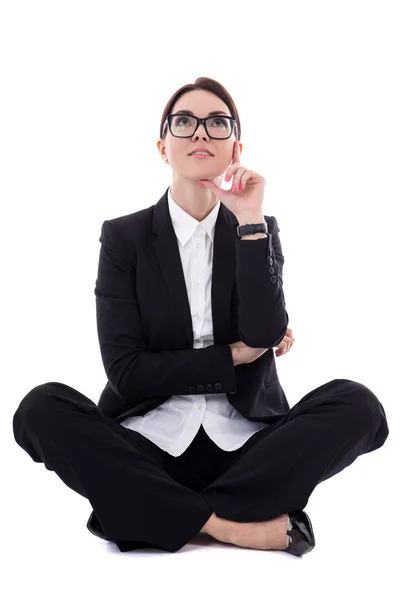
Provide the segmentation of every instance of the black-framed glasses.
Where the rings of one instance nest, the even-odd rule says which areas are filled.
[[[170,131],[173,136],[183,138],[192,137],[197,130],[200,124],[203,124],[207,134],[210,138],[217,139],[228,139],[234,130],[237,135],[238,133],[236,119],[223,115],[216,115],[205,118],[199,118],[182,112],[169,115],[164,122],[163,131],[163,135],[167,122]]]

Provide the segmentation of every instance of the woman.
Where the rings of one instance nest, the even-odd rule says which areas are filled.
[[[89,500],[93,508],[87,526],[94,535],[115,542],[121,551],[152,547],[175,552],[202,531],[225,543],[251,548],[284,550],[298,556],[315,548],[315,538],[309,517],[303,510],[314,487],[351,464],[358,456],[383,446],[389,432],[384,408],[372,391],[359,382],[337,378],[309,392],[290,409],[277,375],[273,347],[278,347],[276,356],[290,349],[294,339],[288,324],[282,277],[284,260],[276,217],[263,215],[264,177],[240,164],[241,132],[238,110],[227,90],[214,79],[202,78],[180,88],[168,101],[161,119],[158,149],[162,160],[172,168],[172,184],[157,203],[145,209],[102,223],[99,267],[95,290],[98,332],[102,358],[108,380],[98,404],[64,383],[50,382],[34,387],[22,400],[13,418],[15,440],[36,461],[55,471],[68,486]],[[224,191],[220,186],[225,173],[232,189]]]

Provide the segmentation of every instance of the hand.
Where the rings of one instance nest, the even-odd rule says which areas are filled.
[[[254,348],[248,347],[243,341],[240,341],[230,344],[234,366],[244,363],[251,363],[268,350],[268,348]],[[278,357],[288,352],[292,346],[295,340],[291,329],[287,328],[285,336],[278,346],[274,356]]]
[[[258,358],[268,350],[268,348],[254,348],[247,346],[243,341],[238,341],[234,343],[229,344],[231,348],[232,356],[234,366],[245,363],[250,363]]]
[[[275,354],[277,357],[282,355],[288,352],[292,346],[295,340],[292,330],[288,327],[285,336],[278,346],[276,351]]]
[[[229,181],[232,175],[232,191],[224,190],[214,182],[208,179],[199,180],[198,183],[210,189],[215,196],[219,200],[238,218],[242,215],[258,214],[262,214],[263,210],[262,206],[264,197],[265,178],[257,173],[248,169],[240,164],[239,141],[235,140],[233,148],[233,154],[232,163],[226,171],[225,181]],[[233,191],[235,185],[237,191]]]

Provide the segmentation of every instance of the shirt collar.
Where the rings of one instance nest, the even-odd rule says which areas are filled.
[[[220,206],[220,201],[218,201],[210,213],[200,222],[198,221],[182,209],[173,199],[171,195],[171,186],[168,189],[168,202],[170,214],[175,233],[181,244],[184,246],[197,229],[204,229],[213,244],[215,230],[215,226]]]

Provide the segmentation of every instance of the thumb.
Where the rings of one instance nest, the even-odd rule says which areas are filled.
[[[217,197],[222,195],[226,192],[220,186],[216,185],[213,181],[209,180],[199,180],[198,183],[203,186],[209,188]]]

